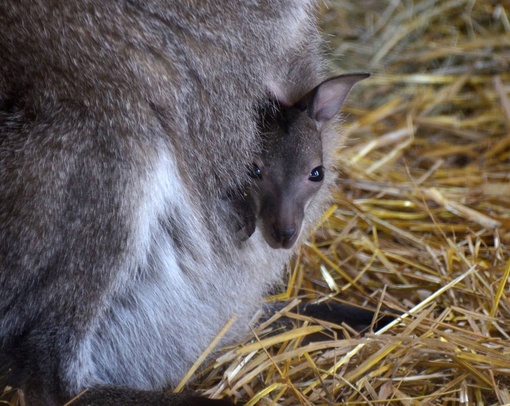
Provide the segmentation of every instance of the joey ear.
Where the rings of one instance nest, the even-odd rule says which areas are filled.
[[[309,117],[318,123],[319,126],[335,117],[339,112],[347,96],[354,85],[358,82],[370,76],[368,73],[355,73],[337,76],[326,80],[321,83],[304,96],[296,106],[301,109],[307,109]]]

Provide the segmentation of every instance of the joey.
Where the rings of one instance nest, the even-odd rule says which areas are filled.
[[[336,76],[322,82],[293,105],[286,106],[276,101],[269,104],[261,115],[259,128],[263,148],[260,155],[249,169],[248,173],[252,180],[246,188],[244,215],[245,223],[245,232],[249,237],[258,227],[268,245],[275,249],[290,249],[299,238],[309,205],[322,187],[325,179],[334,168],[324,166],[324,147],[323,137],[337,136],[323,131],[337,116],[346,97],[354,84],[370,75],[361,73]]]

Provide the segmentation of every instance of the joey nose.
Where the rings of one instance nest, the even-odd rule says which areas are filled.
[[[282,244],[283,247],[288,248],[293,244],[288,244],[292,242],[292,240],[296,233],[296,229],[294,228],[286,228],[284,229],[276,228],[277,227],[273,228],[273,235],[276,241],[277,241]]]

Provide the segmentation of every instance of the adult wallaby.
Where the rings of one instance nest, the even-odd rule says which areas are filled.
[[[332,163],[328,151],[339,137],[333,132],[323,131],[338,114],[343,103],[353,85],[359,81],[368,77],[368,74],[347,74],[325,80],[307,93],[293,105],[286,106],[277,101],[267,106],[261,116],[260,132],[263,140],[261,154],[248,170],[252,180],[245,190],[244,203],[245,232],[248,237],[254,232],[257,225],[266,242],[274,249],[282,248],[289,249],[294,245],[301,233],[306,210],[324,184],[330,186],[335,175],[331,173],[325,178],[325,172],[331,169]],[[322,196],[328,196],[327,192]],[[316,207],[315,211],[320,212]]]
[[[293,250],[274,250],[258,232],[241,244],[231,231],[232,206],[222,196],[246,183],[245,169],[261,152],[258,111],[270,95],[281,102],[298,100],[323,78],[323,61],[311,11],[314,0],[189,0],[185,2],[166,0],[19,0],[0,2],[0,383],[22,388],[28,405],[58,405],[88,387],[78,404],[169,404],[208,404],[192,395],[174,395],[157,391],[177,383],[230,317],[237,313],[236,322],[223,339],[225,344],[240,338],[268,289],[281,279],[282,271]],[[305,213],[307,225],[319,217],[319,209]],[[313,202],[325,201],[326,193]]]

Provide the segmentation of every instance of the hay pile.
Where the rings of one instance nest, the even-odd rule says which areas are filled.
[[[373,308],[381,307],[395,310],[402,318],[385,330],[359,337],[352,333],[347,340],[336,340],[300,347],[303,337],[324,327],[306,321],[292,332],[264,338],[264,326],[256,332],[263,346],[255,340],[228,350],[202,380],[200,387],[215,396],[233,396],[252,405],[390,404],[401,405],[481,405],[510,404],[510,70],[510,3],[502,1],[440,0],[390,0],[335,1],[322,15],[332,58],[338,72],[370,71],[374,76],[358,85],[344,111],[348,114],[344,130],[349,140],[338,156],[341,176],[334,206],[325,214],[324,221],[291,268],[288,290],[277,298],[305,297],[315,299],[328,297]]]

